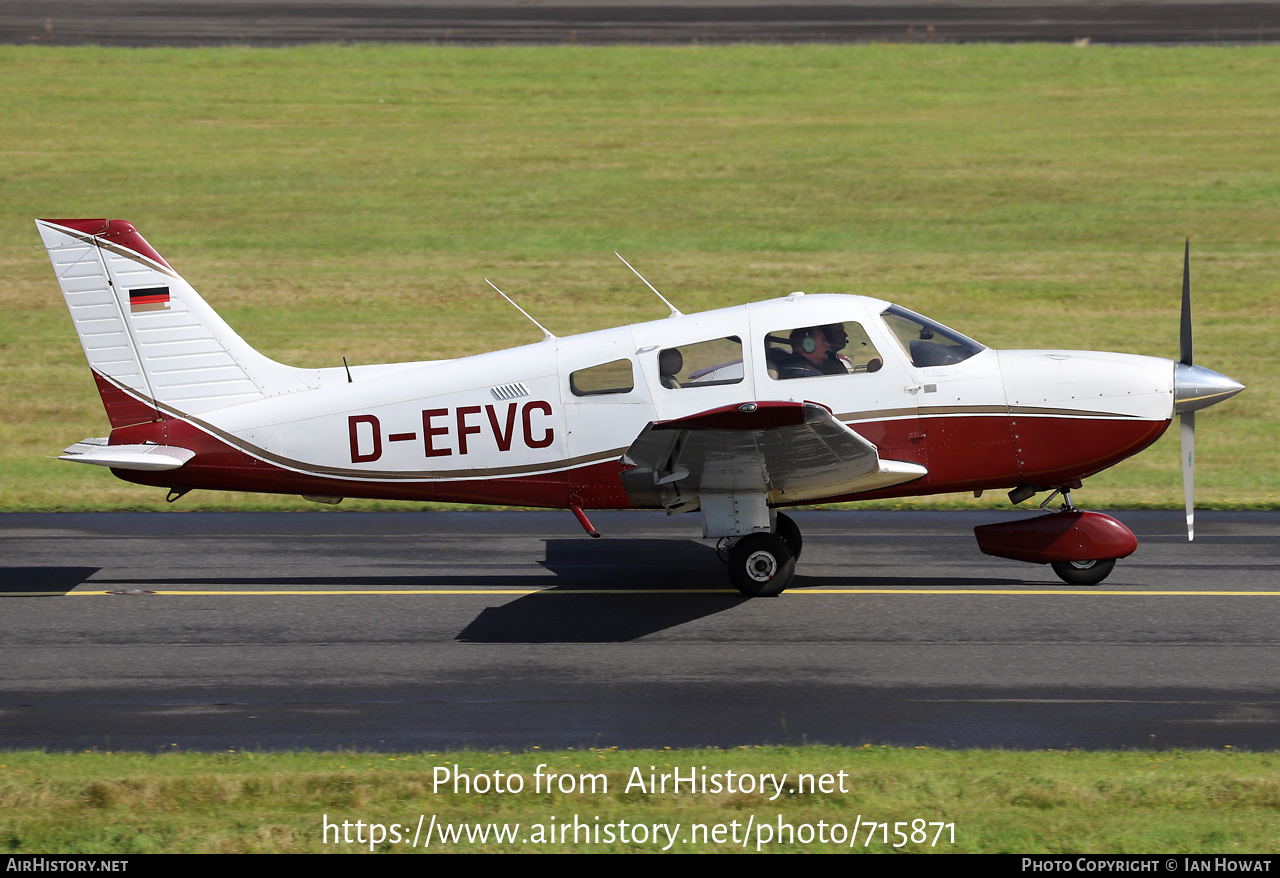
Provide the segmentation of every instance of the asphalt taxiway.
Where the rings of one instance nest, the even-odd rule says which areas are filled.
[[[708,44],[738,42],[790,43],[1019,41],[1169,44],[1248,44],[1280,40],[1280,7],[1276,3],[1217,0],[1077,0],[771,0],[373,0],[141,0],[125,4],[83,0],[0,0],[0,43],[28,45],[195,46],[280,46],[330,42],[425,42],[456,45],[496,44]]]
[[[816,742],[1024,748],[1221,747],[1272,749],[1280,745],[1280,513],[1199,513],[1196,542],[1187,544],[1179,512],[1116,513],[1139,534],[1140,547],[1098,588],[1064,587],[1046,567],[988,558],[973,543],[973,525],[1028,513],[832,512],[794,513],[807,539],[794,587],[779,598],[747,600],[732,592],[712,546],[699,540],[697,516],[598,512],[591,517],[606,538],[591,541],[568,513],[541,513],[52,514],[0,516],[0,747],[135,749],[344,748],[403,751],[442,747],[689,746]]]

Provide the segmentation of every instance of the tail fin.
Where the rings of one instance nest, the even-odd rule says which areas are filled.
[[[36,220],[113,428],[174,415],[195,414],[319,386],[318,373],[282,365],[258,353],[240,338],[127,221],[95,219]]]

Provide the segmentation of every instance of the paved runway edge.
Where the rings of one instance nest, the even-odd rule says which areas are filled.
[[[104,4],[87,0],[36,0],[30,3],[0,2],[0,43],[22,45],[181,46],[281,46],[323,43],[428,43],[452,45],[517,44],[650,44],[932,42],[1071,42],[1163,44],[1253,44],[1280,40],[1280,5],[1262,2],[1180,2],[1059,3],[1031,0],[1004,2],[885,2],[767,3],[672,0],[666,3],[576,2],[525,4],[514,2],[447,3],[376,0],[367,3],[284,0],[262,3],[166,0],[145,4]]]

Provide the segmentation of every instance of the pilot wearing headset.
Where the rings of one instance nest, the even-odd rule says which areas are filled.
[[[830,345],[830,349],[824,374],[841,374],[855,372],[853,360],[841,353],[848,345],[848,335],[842,323],[824,325],[820,328]]]
[[[784,379],[849,373],[851,364],[847,358],[840,356],[839,352],[847,343],[847,335],[842,324],[832,324],[827,326],[798,328],[791,332],[789,338],[792,349],[792,355],[778,364],[778,379]]]

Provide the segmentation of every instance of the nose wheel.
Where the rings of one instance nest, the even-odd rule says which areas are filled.
[[[1118,559],[1130,556],[1138,546],[1136,536],[1119,521],[1101,513],[1079,510],[1072,503],[1068,487],[1057,488],[1039,507],[1050,514],[975,527],[974,531],[980,550],[986,554],[1030,563],[1049,564],[1056,575],[1066,584],[1078,586],[1096,586],[1110,575]],[[1056,510],[1050,510],[1053,500],[1061,494],[1064,503]]]
[[[1117,559],[1112,559],[1077,561],[1055,562],[1050,565],[1057,576],[1065,582],[1072,585],[1091,586],[1101,583],[1113,571]]]

